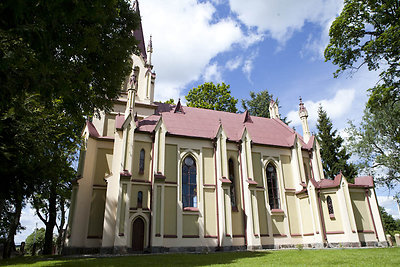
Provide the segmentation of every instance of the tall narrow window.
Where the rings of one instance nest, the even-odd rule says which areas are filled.
[[[192,156],[187,156],[184,160],[182,167],[182,198],[183,208],[190,207],[197,207],[197,190],[196,175],[197,177],[196,169],[196,165],[195,161]]]
[[[280,207],[278,184],[276,168],[270,163],[267,166],[266,171],[267,181],[268,193],[270,209],[279,209]]]
[[[141,191],[139,191],[137,197],[137,208],[142,208],[143,198],[143,192]]]
[[[237,210],[236,196],[235,189],[235,183],[234,168],[234,164],[232,159],[229,159],[228,163],[229,171],[229,180],[231,181],[230,190],[230,194],[232,210]]]
[[[139,165],[139,173],[142,174],[144,173],[145,159],[145,150],[143,149],[142,148],[140,152]]]
[[[329,215],[331,218],[334,217],[334,211],[331,197],[329,195],[327,198],[327,204]]]

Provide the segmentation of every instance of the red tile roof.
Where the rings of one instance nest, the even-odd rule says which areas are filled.
[[[156,103],[159,107],[156,112],[157,115],[150,116],[138,122],[138,131],[147,132],[152,132],[161,116],[167,129],[168,133],[173,135],[213,139],[216,135],[221,123],[224,130],[229,140],[234,141],[239,141],[246,127],[253,143],[260,144],[287,147],[293,146],[296,134],[304,147],[306,145],[300,135],[284,123],[278,119],[274,119],[252,116],[248,116],[245,123],[246,114],[238,114],[226,112],[182,106],[183,112],[174,112],[176,106],[166,104]]]

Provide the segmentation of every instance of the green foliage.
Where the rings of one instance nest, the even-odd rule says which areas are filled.
[[[384,227],[385,231],[386,234],[390,234],[393,238],[394,236],[394,234],[400,232],[400,220],[395,220],[392,216],[392,215],[387,213],[384,207],[379,206],[379,210],[381,215],[383,227]]]
[[[374,176],[375,182],[381,186],[385,186],[396,191],[400,181],[400,129],[399,125],[400,111],[400,103],[386,104],[379,109],[365,108],[362,121],[358,127],[351,122],[347,131],[349,136],[348,138],[350,151],[356,155],[359,159],[357,165],[360,171]]]
[[[343,9],[340,15],[334,21],[331,26],[329,34],[330,38],[330,42],[325,51],[325,56],[326,60],[331,60],[338,68],[334,75],[336,76],[346,70],[357,70],[362,66],[366,64],[369,70],[380,70],[380,80],[376,86],[370,89],[371,93],[368,106],[372,108],[379,108],[382,104],[390,102],[396,102],[400,100],[400,9],[400,5],[398,0],[371,0],[367,1],[361,0],[345,0]]]
[[[131,32],[139,25],[139,15],[129,8],[130,4],[128,0],[62,1],[43,1],[39,0],[25,1],[6,0],[1,2],[0,9],[0,59],[0,89],[2,96],[0,103],[0,114],[9,108],[9,100],[23,93],[38,94],[42,103],[48,103],[55,99],[63,99],[62,104],[67,113],[79,116],[83,114],[92,114],[94,110],[109,108],[111,104],[109,100],[115,98],[119,95],[122,82],[131,69],[130,56],[135,50],[135,40]]]
[[[209,83],[205,83],[202,85],[200,85],[196,88],[191,89],[185,97],[187,101],[187,106],[192,107],[209,109],[214,110],[225,111],[235,113],[237,112],[236,103],[237,105],[238,100],[234,98],[229,90],[230,86],[224,83],[215,85],[211,82]]]
[[[241,100],[242,104],[242,108],[249,111],[250,115],[255,116],[268,118],[270,117],[269,110],[269,105],[271,100],[273,100],[273,95],[268,93],[268,89],[256,93],[250,90],[250,100],[244,99]]]
[[[168,104],[170,104],[174,105],[175,103],[174,99],[172,98],[171,98],[163,103]]]
[[[48,219],[49,238],[55,223],[54,201],[59,200],[62,188],[68,186],[69,181],[74,175],[71,167],[72,157],[79,144],[84,117],[90,115],[99,110],[109,110],[112,104],[111,99],[117,98],[120,93],[122,82],[131,70],[131,54],[137,50],[132,32],[139,25],[140,17],[130,7],[130,1],[124,0],[64,1],[60,0],[50,1],[33,0],[29,1],[4,0],[0,5],[0,91],[2,95],[0,103],[0,214],[4,215],[5,209],[15,210],[6,221],[9,229],[7,242],[11,244],[19,224],[19,211],[26,199],[31,197],[38,210],[45,211],[47,203],[51,208]]]
[[[26,254],[31,255],[34,243],[36,243],[36,253],[43,251],[43,248],[45,240],[45,228],[41,228],[39,229],[35,229],[33,233],[32,233],[26,238],[25,242],[25,248]]]
[[[321,105],[318,110],[318,114],[317,129],[318,129],[317,138],[321,148],[320,150],[321,156],[325,177],[329,179],[332,179],[341,171],[346,178],[349,182],[353,182],[357,172],[354,164],[350,163],[349,165],[347,162],[349,160],[350,156],[342,145],[343,144],[343,140],[341,136],[337,134],[337,130],[333,130],[333,126],[331,121],[327,114],[323,109]]]

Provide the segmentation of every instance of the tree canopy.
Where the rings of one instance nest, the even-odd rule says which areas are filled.
[[[188,102],[187,103],[188,107],[193,107],[209,109],[214,110],[224,111],[236,113],[237,111],[236,105],[238,100],[232,96],[230,90],[229,91],[230,86],[224,83],[215,85],[211,82],[207,83],[207,82],[203,84],[191,89],[185,97]]]
[[[357,165],[360,171],[374,175],[375,181],[379,184],[398,191],[396,188],[400,183],[400,128],[399,124],[400,112],[400,101],[392,105],[387,104],[378,109],[374,109],[373,113],[370,108],[365,108],[363,119],[359,126],[354,125],[354,123],[350,122],[350,127],[346,129],[349,135],[348,139],[350,151],[358,157]]]
[[[324,111],[321,105],[318,110],[318,114],[317,127],[318,131],[317,136],[321,149],[320,150],[322,162],[324,173],[326,178],[333,179],[341,171],[346,178],[349,182],[353,182],[357,172],[354,164],[346,162],[350,159],[350,154],[347,153],[345,147],[343,147],[343,139],[339,134],[338,136],[337,130],[333,130],[333,125],[325,110]]]
[[[140,18],[130,7],[129,1],[123,0],[110,1],[106,0],[84,1],[43,1],[39,0],[25,1],[5,0],[0,6],[0,89],[2,96],[0,103],[0,113],[8,108],[9,100],[23,92],[30,94],[38,94],[43,103],[60,98],[64,108],[68,113],[80,116],[84,114],[90,114],[97,109],[106,109],[110,107],[110,99],[114,99],[119,95],[122,82],[131,69],[130,56],[135,50],[135,40],[132,32],[139,24]]]
[[[268,118],[270,117],[269,110],[269,105],[271,100],[273,100],[273,95],[269,93],[267,89],[264,90],[257,93],[250,91],[250,100],[244,99],[241,100],[242,106],[242,108],[249,111],[250,115]]]
[[[111,100],[119,97],[122,83],[131,70],[131,55],[137,50],[136,41],[132,33],[139,25],[140,18],[127,0],[68,1],[64,0],[48,1],[37,0],[27,1],[4,0],[0,5],[0,90],[2,94],[0,101],[0,197],[0,214],[7,214],[8,231],[1,231],[5,241],[4,257],[10,256],[10,249],[14,244],[14,236],[19,227],[19,219],[23,205],[28,199],[32,199],[38,211],[47,211],[46,228],[48,237],[52,234],[56,218],[55,201],[60,195],[59,189],[70,181],[74,175],[71,166],[71,156],[78,147],[85,116],[91,115],[98,110],[109,110],[112,104]],[[45,250],[51,252],[49,244]]]
[[[343,9],[340,15],[333,22],[329,31],[330,41],[325,51],[325,56],[326,60],[332,60],[333,64],[338,66],[335,76],[346,70],[357,70],[362,66],[366,64],[369,70],[380,70],[380,79],[375,87],[370,89],[371,93],[368,105],[371,107],[378,107],[386,102],[395,102],[400,100],[400,4],[398,0],[345,0]]]

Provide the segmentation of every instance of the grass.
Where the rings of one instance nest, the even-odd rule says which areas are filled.
[[[93,266],[115,266],[119,267],[126,266],[209,266],[228,265],[244,267],[245,266],[320,266],[400,266],[400,248],[371,248],[367,249],[335,249],[313,250],[306,249],[302,250],[257,251],[252,252],[248,251],[240,252],[224,252],[205,254],[172,254],[123,256],[72,258],[58,256],[52,257],[20,257],[7,260],[0,260],[0,265],[11,266],[82,266],[86,267]]]

